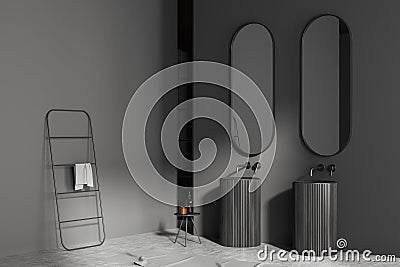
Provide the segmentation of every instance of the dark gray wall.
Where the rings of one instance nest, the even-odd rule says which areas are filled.
[[[250,22],[260,22],[270,29],[275,41],[276,63],[275,109],[278,138],[278,144],[275,162],[267,180],[262,187],[262,240],[280,245],[290,245],[292,237],[292,199],[290,191],[292,182],[299,177],[305,175],[310,167],[320,162],[338,164],[335,176],[339,183],[339,236],[347,239],[350,247],[373,249],[375,253],[383,252],[400,254],[399,244],[400,240],[400,217],[397,206],[400,201],[398,171],[398,150],[400,146],[400,128],[397,124],[396,116],[400,111],[398,103],[400,97],[398,72],[400,68],[400,18],[398,14],[400,7],[400,2],[395,0],[376,1],[370,0],[357,0],[351,1],[341,0],[331,1],[309,0],[298,1],[292,0],[253,0],[249,1],[211,0],[197,0],[195,7],[195,59],[229,63],[229,54],[230,42],[236,30],[241,26]],[[299,135],[300,73],[300,40],[303,29],[310,20],[317,16],[326,13],[338,15],[347,22],[352,33],[353,43],[353,89],[352,136],[348,147],[335,157],[322,158],[313,154],[305,148]],[[202,231],[212,234],[218,233],[217,215],[210,210],[204,215]]]
[[[129,100],[138,86],[153,73],[177,62],[176,25],[176,1],[150,0],[137,1],[125,0],[54,1],[50,0],[1,0],[0,5],[0,149],[0,256],[54,247],[56,244],[51,180],[45,167],[48,163],[44,141],[44,116],[50,108],[86,109],[92,116],[103,201],[107,236],[114,237],[156,230],[160,227],[174,227],[175,219],[172,214],[174,209],[161,204],[145,194],[132,179],[123,158],[121,142],[121,129],[124,112]]]

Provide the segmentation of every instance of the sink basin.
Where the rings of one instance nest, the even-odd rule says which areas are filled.
[[[245,177],[241,178],[237,177],[227,177],[220,180],[220,187],[221,191],[226,193],[221,200],[221,217],[222,221],[221,226],[221,241],[222,245],[232,247],[254,247],[260,245],[261,241],[260,232],[261,192],[260,187],[257,187],[261,181],[259,178]]]
[[[295,249],[300,252],[307,250],[311,250],[315,251],[317,255],[321,255],[322,251],[336,247],[337,233],[337,182],[332,180],[316,179],[312,177],[307,178],[293,182],[295,205]]]

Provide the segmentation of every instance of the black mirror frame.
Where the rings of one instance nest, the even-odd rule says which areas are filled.
[[[300,96],[299,115],[299,136],[303,143],[306,148],[314,154],[323,157],[331,157],[337,155],[347,148],[352,136],[353,114],[353,79],[352,75],[353,71],[353,50],[352,41],[353,39],[351,30],[347,23],[340,17],[336,15],[330,14],[323,14],[315,17],[309,21],[304,29],[303,29],[300,40],[300,53],[299,68],[300,72],[299,79],[299,87],[300,91],[299,98]],[[302,77],[303,53],[303,37],[310,25],[320,18],[327,16],[331,16],[337,18],[339,22],[346,26],[349,36],[349,98],[349,113],[348,117],[349,123],[349,133],[346,141],[343,146],[338,148],[340,149],[335,153],[330,155],[326,155],[320,154],[311,148],[304,139],[303,136],[302,107],[303,109],[302,96],[303,91],[302,82]]]

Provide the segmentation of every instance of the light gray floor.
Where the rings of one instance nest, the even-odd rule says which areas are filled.
[[[400,266],[400,259],[395,263],[388,264],[360,262],[362,263],[334,262],[327,260],[318,263],[312,262],[279,262],[276,260],[262,263],[257,260],[257,253],[264,245],[254,248],[249,248],[245,249],[224,247],[203,238],[202,239],[202,244],[196,243],[198,237],[188,235],[188,245],[186,248],[179,244],[174,244],[172,241],[175,236],[176,230],[163,231],[165,232],[148,233],[124,237],[107,240],[103,246],[88,249],[69,252],[58,249],[28,254],[4,257],[0,259],[0,266],[116,266],[131,266],[137,256],[143,256],[148,259],[149,266],[186,266],[191,267],[200,266],[204,267],[211,266],[219,266],[223,267],[228,266],[237,267],[258,266],[271,266],[275,267],[282,266],[366,266]],[[268,245],[268,249],[276,249],[275,247]],[[174,262],[180,262],[180,264],[170,264]],[[185,236],[181,231],[181,237]],[[177,240],[183,242],[183,238]]]

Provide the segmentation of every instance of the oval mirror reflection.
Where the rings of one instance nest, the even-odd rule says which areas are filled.
[[[237,31],[231,43],[231,66],[239,70],[251,78],[261,90],[268,102],[271,109],[273,111],[274,85],[274,45],[272,37],[268,29],[263,25],[256,23],[252,23],[244,26]],[[261,141],[261,137],[257,122],[252,112],[251,107],[249,107],[236,95],[233,92],[230,96],[230,104],[232,108],[241,118],[247,126],[248,142],[245,142],[246,138],[246,129],[238,122],[239,120],[235,114],[231,113],[231,135],[234,145],[239,151],[251,156],[255,156],[266,150],[272,142],[273,137],[273,132],[267,136],[267,140]],[[232,72],[231,82],[234,89],[236,78]]]
[[[345,148],[350,138],[351,118],[351,42],[349,29],[344,21],[338,17],[331,15],[325,15],[317,18],[310,22],[303,33],[301,45],[302,60],[301,71],[301,127],[302,137],[307,147],[316,154],[323,156],[331,156],[337,154]]]

